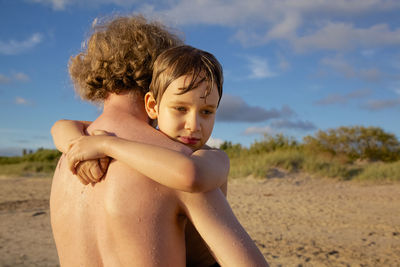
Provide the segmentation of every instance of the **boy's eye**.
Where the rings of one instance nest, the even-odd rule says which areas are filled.
[[[210,115],[214,113],[212,110],[204,110],[201,112],[205,115]]]
[[[180,112],[185,112],[187,109],[185,107],[177,106],[178,107],[174,107],[174,109]]]

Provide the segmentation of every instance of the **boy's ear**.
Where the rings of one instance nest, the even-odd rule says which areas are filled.
[[[145,102],[145,108],[147,113],[149,117],[150,118],[154,120],[155,119],[157,119],[158,110],[158,106],[156,101],[152,93],[151,92],[147,92],[144,98]]]

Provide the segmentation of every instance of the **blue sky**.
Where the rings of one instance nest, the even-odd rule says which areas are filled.
[[[224,92],[212,140],[217,143],[223,139],[248,146],[266,134],[282,133],[299,139],[318,130],[353,125],[378,126],[400,138],[400,1],[392,0],[262,0],[166,0],[150,1],[128,0],[0,0],[0,140],[0,155],[15,155],[21,153],[22,148],[35,149],[39,147],[54,148],[49,131],[55,121],[62,118],[88,120],[94,120],[102,110],[79,99],[74,92],[67,70],[69,57],[78,53],[94,19],[113,14],[125,14],[140,13],[159,20],[180,31],[188,44],[213,53],[223,65],[225,77]]]

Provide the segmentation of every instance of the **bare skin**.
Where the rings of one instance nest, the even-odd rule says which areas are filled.
[[[98,158],[102,163],[105,154],[127,165],[157,182],[173,189],[190,192],[203,192],[213,190],[219,187],[226,196],[227,188],[227,177],[229,170],[229,160],[226,154],[222,151],[204,146],[213,124],[217,104],[219,96],[215,88],[212,92],[212,97],[202,98],[206,91],[208,85],[203,82],[197,88],[178,97],[179,102],[177,110],[176,95],[184,85],[181,78],[181,83],[174,82],[164,95],[162,104],[167,104],[168,109],[163,111],[172,112],[173,118],[169,123],[164,123],[160,129],[161,133],[165,129],[170,132],[169,138],[177,142],[180,142],[170,134],[180,132],[184,135],[190,135],[198,137],[200,141],[195,148],[185,145],[195,151],[189,157],[179,152],[153,145],[134,142],[111,136],[84,137],[87,128],[92,122],[65,121],[67,120],[58,121],[51,129],[56,147],[63,152],[68,152],[67,156],[71,171],[77,174],[83,184],[96,183],[104,175],[105,171],[101,171],[97,160],[88,160]],[[210,266],[215,262],[206,245],[189,220],[186,225],[185,231],[186,247],[186,260],[188,266]],[[154,107],[156,103],[154,97],[146,97],[146,111],[149,116],[149,110],[155,113]],[[91,131],[91,135],[108,135],[103,130]],[[184,124],[177,122],[182,121],[182,116],[186,117],[189,114],[184,120]],[[204,130],[208,130],[208,134],[203,136]],[[175,124],[178,128],[171,128]],[[196,124],[191,122],[202,121]],[[194,110],[190,114],[188,110]],[[79,158],[79,161],[73,160]]]
[[[185,214],[191,219],[194,225],[217,258],[221,265],[234,266],[267,266],[266,262],[250,238],[235,218],[220,189],[204,193],[187,193],[170,189],[149,179],[120,162],[114,161],[110,164],[106,179],[94,186],[85,186],[71,175],[64,156],[60,161],[54,176],[50,203],[51,207],[51,218],[53,230],[61,265],[70,266],[185,266],[185,242],[184,238]],[[147,125],[147,115],[144,110],[142,98],[132,98],[125,95],[112,95],[105,103],[103,114],[89,127],[93,129],[103,129],[126,139],[153,144],[189,154],[189,149],[172,141]]]
[[[93,187],[82,185],[71,173],[68,169],[65,158],[62,158],[54,176],[51,197],[51,212],[52,226],[61,264],[67,266],[130,266],[134,266],[184,265],[185,261],[183,237],[184,218],[180,216],[181,212],[175,192],[154,182],[119,162],[114,162],[110,164],[106,179]],[[147,125],[147,115],[141,116],[141,111],[145,109],[140,106],[143,101],[134,101],[130,96],[112,98],[105,105],[103,114],[93,123],[92,127],[104,129],[125,138],[145,142],[149,142],[172,149],[189,152],[185,147],[176,145],[168,139],[161,136]],[[164,244],[172,244],[177,247],[172,254],[169,247]],[[70,226],[66,230],[65,225]]]

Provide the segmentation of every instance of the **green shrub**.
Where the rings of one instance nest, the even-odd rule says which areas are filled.
[[[395,162],[391,163],[386,163],[378,162],[366,165],[365,166],[362,172],[359,173],[354,179],[363,180],[388,181],[400,181],[400,161]]]
[[[341,127],[334,129],[329,129],[326,131],[318,131],[315,135],[315,137],[307,136],[303,139],[305,148],[316,153],[326,152],[331,154],[331,155],[344,158],[347,157],[349,161],[353,161],[357,159],[375,161],[393,162],[400,159],[400,144],[395,135],[384,132],[380,127],[369,127],[355,126],[353,127]]]
[[[19,163],[2,165],[0,169],[0,175],[13,176],[22,176],[20,177],[29,176],[51,176],[54,172],[57,162],[31,162],[25,161],[27,162],[21,162]]]
[[[313,155],[309,154],[306,158],[303,170],[310,173],[314,173],[326,177],[337,178],[345,180],[350,180],[359,172],[359,168],[356,167],[350,164],[345,164],[336,159],[330,160],[325,157],[320,157],[317,155]]]
[[[38,162],[51,162],[57,160],[60,156],[61,154],[62,153],[57,150],[54,150],[39,148],[35,153],[27,154],[21,157],[23,161]]]
[[[61,153],[56,150],[45,149],[41,148],[34,153],[24,153],[24,155],[19,157],[0,157],[0,175],[23,176],[51,175],[54,171]]]
[[[255,153],[245,152],[236,157],[232,157],[231,160],[230,177],[235,178],[241,177],[245,177],[251,175],[255,177],[266,177],[268,171],[273,167],[278,167],[286,169],[290,171],[296,171],[302,168],[304,158],[302,151],[295,149],[288,149],[286,150],[277,150],[273,152]]]
[[[379,162],[364,164],[359,163],[355,164],[344,161],[342,155],[335,156],[330,153],[322,151],[313,152],[308,149],[305,149],[300,145],[290,148],[279,148],[270,152],[264,152],[252,150],[230,144],[229,148],[235,147],[235,153],[230,153],[235,156],[230,157],[231,163],[230,178],[237,178],[251,176],[265,178],[271,169],[276,168],[281,168],[291,172],[302,171],[324,177],[329,177],[344,180],[350,180],[354,179],[363,180],[400,180],[400,161],[389,163]]]
[[[0,157],[0,165],[13,164],[19,163],[23,161],[22,158],[23,157],[2,157],[4,156]]]
[[[278,134],[274,136],[266,134],[265,133],[263,140],[259,141],[256,141],[250,146],[249,151],[250,153],[254,153],[258,154],[266,152],[271,152],[280,149],[287,149],[297,147],[298,145],[297,141],[292,138],[287,137],[282,134]]]
[[[247,149],[243,147],[239,144],[231,144],[233,143],[229,141],[225,141],[220,145],[220,149],[225,151],[230,158],[233,158],[238,157],[242,154],[247,152]]]

